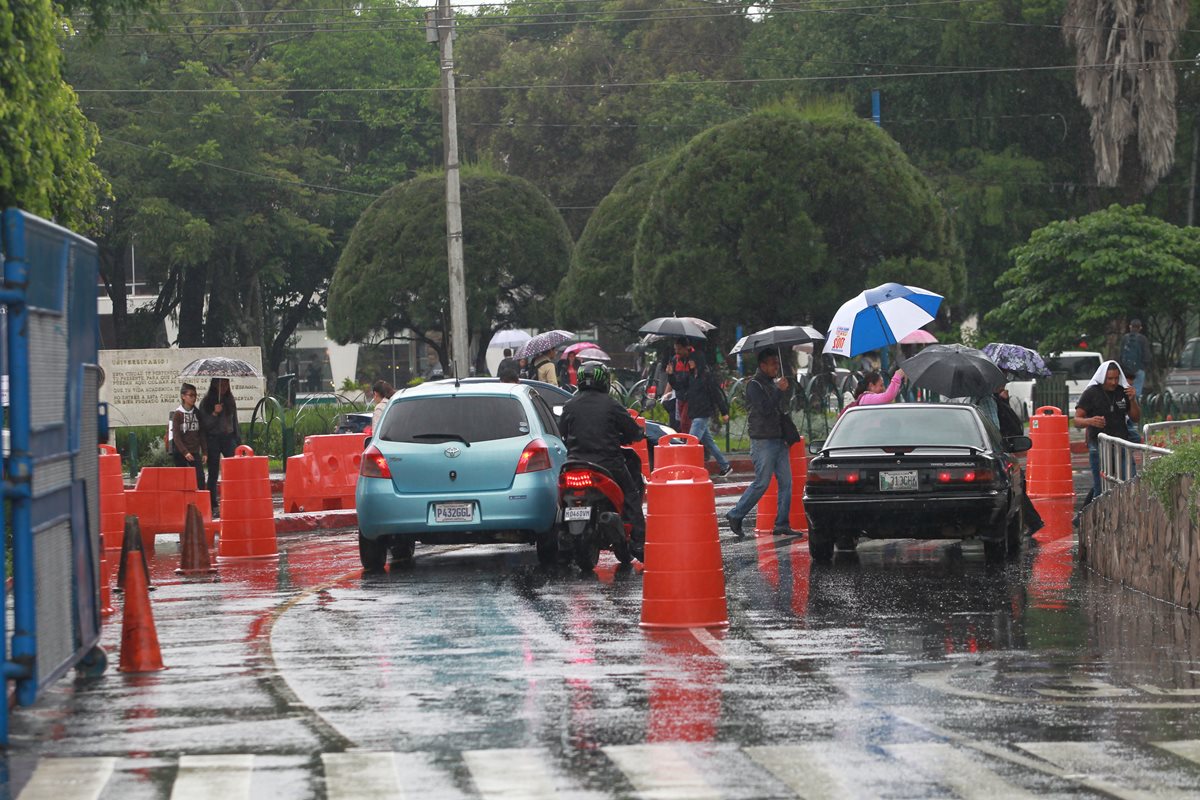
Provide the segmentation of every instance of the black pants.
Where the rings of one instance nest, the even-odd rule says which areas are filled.
[[[207,488],[210,493],[210,500],[215,508],[218,501],[218,495],[217,491],[220,472],[220,462],[222,457],[233,457],[237,442],[235,434],[210,434],[207,438],[208,451]]]
[[[199,491],[205,488],[205,475],[202,460],[199,456],[193,455],[194,461],[189,463],[183,455],[176,450],[172,450],[172,454],[174,462],[177,467],[194,467],[196,474],[196,486]]]

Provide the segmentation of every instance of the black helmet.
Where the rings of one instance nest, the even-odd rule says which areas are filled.
[[[577,371],[577,385],[579,390],[593,390],[605,393],[609,391],[611,380],[609,368],[603,363],[596,361],[590,361],[583,364]]]

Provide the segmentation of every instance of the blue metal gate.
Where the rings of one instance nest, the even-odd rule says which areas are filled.
[[[100,647],[99,581],[98,446],[103,424],[98,399],[97,249],[91,241],[49,222],[16,209],[4,210],[0,246],[4,261],[0,304],[4,309],[4,373],[8,380],[7,446],[3,455],[3,490],[12,516],[5,523],[11,538],[6,560],[11,565],[13,630],[10,638],[5,618],[0,615],[0,635],[5,683],[13,679],[17,704],[32,705],[43,688],[84,659],[102,670],[104,657]],[[0,746],[8,743],[7,702],[0,711]],[[5,609],[11,602],[5,589]]]

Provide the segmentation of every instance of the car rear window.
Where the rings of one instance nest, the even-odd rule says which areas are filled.
[[[828,447],[859,447],[941,445],[966,445],[983,449],[985,444],[973,410],[966,408],[954,408],[944,405],[925,408],[883,408],[876,410],[868,409],[847,413],[840,421],[827,442]]]
[[[405,399],[392,405],[382,423],[381,440],[395,442],[437,444],[453,441],[472,443],[527,436],[531,430],[522,404],[515,397],[446,395]]]

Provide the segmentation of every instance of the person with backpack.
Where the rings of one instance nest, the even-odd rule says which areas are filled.
[[[1119,364],[1134,373],[1132,383],[1136,397],[1140,399],[1143,394],[1146,372],[1152,365],[1153,354],[1149,340],[1142,332],[1143,327],[1141,319],[1133,318],[1129,324],[1129,332],[1123,335],[1120,344]]]

